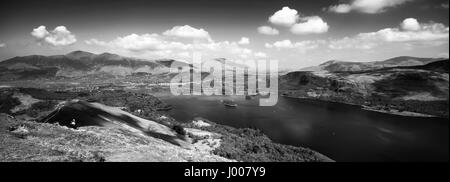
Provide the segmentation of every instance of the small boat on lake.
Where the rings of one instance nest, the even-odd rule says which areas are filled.
[[[230,107],[237,107],[237,104],[230,100],[225,100],[222,102],[225,106]]]

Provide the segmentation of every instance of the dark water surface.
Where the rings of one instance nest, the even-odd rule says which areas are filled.
[[[449,161],[449,128],[448,119],[436,118],[407,117],[362,110],[359,106],[301,99],[279,97],[277,105],[270,107],[258,107],[258,99],[246,100],[240,97],[232,97],[239,106],[235,108],[223,106],[220,101],[231,97],[217,96],[168,96],[160,98],[175,107],[168,113],[179,121],[188,121],[196,117],[202,117],[218,123],[235,127],[257,127],[270,137],[273,141],[284,144],[307,147],[317,151],[337,161]]]

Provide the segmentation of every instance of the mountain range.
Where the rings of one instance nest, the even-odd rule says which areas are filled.
[[[363,71],[379,69],[385,68],[389,68],[403,66],[418,66],[423,65],[444,59],[442,58],[422,58],[405,56],[397,57],[382,61],[366,62],[353,62],[345,61],[331,60],[323,63],[317,66],[308,67],[306,68],[300,69],[300,71],[322,71],[335,72],[358,71]]]
[[[152,73],[167,72],[171,64],[177,64],[181,66],[189,66],[189,64],[171,59],[151,60],[147,60],[120,56],[120,55],[108,53],[97,54],[81,51],[75,51],[64,55],[45,56],[39,55],[33,55],[20,57],[16,57],[6,60],[0,62],[1,78],[17,79],[43,77],[64,76],[69,77],[80,76],[88,74],[105,73],[109,73],[115,75],[129,75],[141,72]]]
[[[55,55],[51,56],[33,55],[20,57],[16,57],[9,59],[0,62],[0,79],[5,80],[43,78],[49,78],[57,76],[68,77],[75,77],[101,73],[124,76],[136,73],[145,73],[156,74],[169,72],[170,65],[175,64],[182,67],[188,67],[193,65],[184,62],[171,59],[149,60],[126,57],[115,54],[109,53],[96,54],[83,51],[74,51],[64,55]],[[300,71],[312,71],[316,72],[320,71],[333,72],[349,72],[373,70],[387,68],[411,66],[421,66],[443,59],[433,58],[422,58],[404,56],[397,57],[383,61],[371,62],[352,62],[331,60],[316,66],[300,69]],[[227,62],[228,66],[247,67],[244,65],[236,65],[232,62]],[[215,60],[223,64],[226,59],[219,58]]]

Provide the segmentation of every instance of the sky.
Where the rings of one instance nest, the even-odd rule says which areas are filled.
[[[168,58],[189,61],[194,51],[201,53],[203,59],[226,58],[230,60],[278,60],[280,69],[294,69],[317,65],[329,60],[354,61],[379,61],[398,56],[437,57],[449,57],[449,0],[280,0],[194,0],[190,1],[170,0],[155,1],[131,0],[126,1],[122,0],[46,0],[36,1],[14,0],[0,0],[0,61],[17,56],[34,55],[58,55],[77,50],[81,50],[96,53],[110,52],[126,56],[147,59],[155,59]]]

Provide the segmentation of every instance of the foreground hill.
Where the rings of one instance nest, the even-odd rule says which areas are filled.
[[[424,65],[408,66],[401,66],[367,70],[351,71],[337,71],[333,72],[321,71],[316,72],[304,71],[292,72],[280,77],[280,93],[286,96],[310,98],[362,105],[368,109],[383,112],[395,113],[404,115],[423,116],[434,115],[432,116],[448,117],[449,85],[449,74],[448,59],[432,62]]]
[[[133,132],[117,126],[105,127],[100,127],[88,126],[77,129],[72,129],[67,127],[45,123],[40,123],[13,118],[11,116],[0,113],[0,161],[24,161],[22,162],[63,161],[104,162],[112,161],[127,162],[139,161],[143,162],[147,161],[152,162],[181,162],[185,161],[204,162],[225,162],[234,161],[209,153],[209,146],[198,143],[185,146],[178,146],[161,139],[139,135]]]

